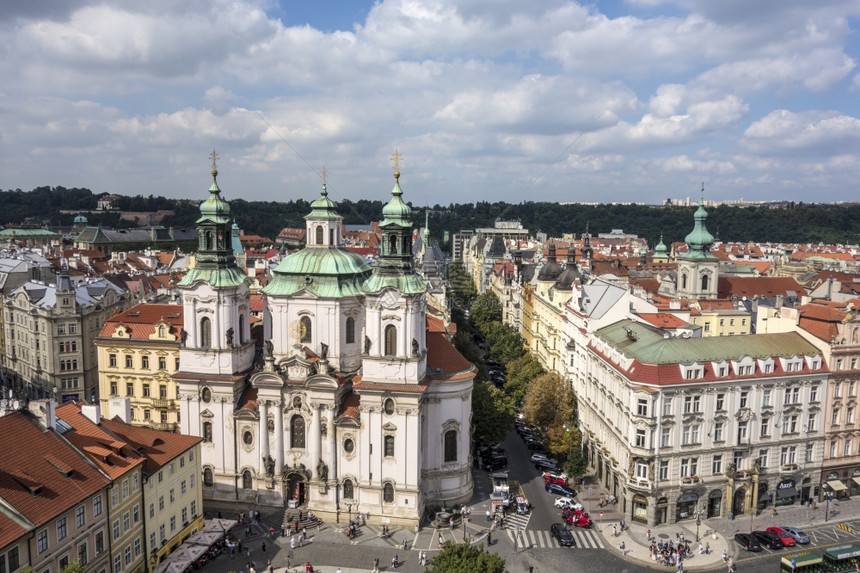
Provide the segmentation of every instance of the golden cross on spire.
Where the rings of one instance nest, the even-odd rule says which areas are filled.
[[[402,157],[397,148],[396,148],[394,153],[391,158],[394,162],[394,175],[395,179],[399,180],[400,173],[399,168],[399,162]]]
[[[325,185],[327,181],[327,169],[323,166],[322,170],[321,168],[320,174],[322,181],[323,185]]]
[[[212,153],[209,156],[212,162],[212,172],[213,177],[217,176],[218,173],[217,168],[217,159],[219,159],[219,156],[215,150],[213,149]]]

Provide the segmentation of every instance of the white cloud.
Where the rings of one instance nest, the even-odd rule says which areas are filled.
[[[815,111],[796,113],[785,110],[776,110],[750,125],[744,134],[742,143],[751,151],[765,155],[780,155],[784,154],[809,156],[842,155],[841,151],[860,149],[860,122],[857,118],[833,111]]]

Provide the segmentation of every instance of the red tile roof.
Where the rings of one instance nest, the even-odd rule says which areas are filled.
[[[646,314],[638,314],[637,316],[656,327],[661,328],[676,328],[690,324],[688,322],[672,314],[664,313],[648,313]]]
[[[202,441],[202,437],[190,436],[155,430],[149,428],[129,425],[121,421],[118,416],[109,420],[104,418],[101,425],[127,443],[145,458],[144,472],[151,475],[170,462]]]
[[[431,371],[430,376],[434,378],[458,378],[466,376],[474,376],[474,366],[465,358],[459,352],[443,333],[435,332],[427,332],[427,367]]]
[[[745,296],[749,298],[756,296],[770,298],[778,295],[787,296],[790,290],[798,297],[807,294],[805,290],[794,278],[788,277],[733,277],[721,276],[718,281],[718,297],[723,298],[729,298],[733,295],[739,297]]]
[[[0,459],[0,497],[38,527],[45,524],[106,487],[109,481],[79,453],[54,431],[44,431],[30,413],[16,412],[0,417],[0,435],[14,438],[14,442],[24,447],[6,447]]]
[[[88,454],[91,460],[113,479],[117,479],[144,463],[144,458],[138,454],[123,441],[119,441],[111,434],[82,414],[80,404],[73,402],[66,402],[56,410],[57,416],[72,427],[73,431],[65,433],[65,437],[74,445]]]
[[[0,548],[5,548],[28,533],[28,530],[23,527],[17,522],[8,517],[4,513],[0,512]]]
[[[340,415],[356,418],[360,418],[360,395],[357,393],[351,393],[344,399],[341,406],[342,410]]]
[[[117,326],[121,325],[125,326],[131,339],[138,340],[148,340],[150,336],[156,332],[155,325],[162,320],[170,326],[170,334],[174,335],[175,339],[179,340],[183,326],[183,309],[181,305],[145,303],[135,306],[125,311],[106,319],[98,337],[109,338],[113,335]]]

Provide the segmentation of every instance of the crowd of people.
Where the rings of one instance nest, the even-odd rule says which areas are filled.
[[[681,538],[676,543],[671,540],[665,542],[652,539],[649,549],[649,553],[652,559],[661,564],[672,567],[680,565],[684,560],[694,556],[689,544]]]

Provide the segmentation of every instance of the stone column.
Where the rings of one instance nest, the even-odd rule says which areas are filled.
[[[268,456],[270,452],[269,434],[268,427],[268,408],[269,404],[268,400],[263,400],[260,405],[261,407],[259,426],[261,449],[260,447],[259,462],[259,471],[261,471],[262,475],[266,475],[266,469],[265,460]]]
[[[313,480],[319,480],[316,470],[318,462],[321,458],[321,432],[320,403],[311,403],[312,416],[310,432],[309,433],[311,458],[310,463],[311,467],[314,468]]]
[[[327,454],[325,462],[328,468],[328,478],[330,482],[336,482],[337,478],[337,439],[334,421],[337,406],[333,405],[329,411],[327,417],[327,438],[328,443]]]
[[[274,457],[275,461],[275,476],[281,475],[284,464],[284,435],[283,420],[282,401],[276,401],[274,404],[276,413],[275,418],[275,453]]]
[[[750,511],[754,514],[757,508],[759,488],[758,486],[759,482],[759,474],[754,474],[751,481],[751,494],[749,498],[751,500]]]

